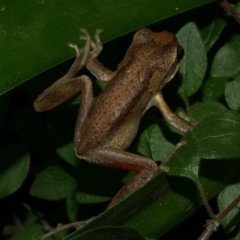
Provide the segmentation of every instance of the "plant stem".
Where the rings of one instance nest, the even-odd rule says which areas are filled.
[[[236,11],[233,6],[235,5],[230,4],[228,1],[224,0],[220,0],[219,3],[219,4],[223,9],[231,14],[240,25],[240,16]]]
[[[209,204],[203,188],[200,182],[199,181],[195,182],[197,183],[197,186],[198,188],[202,199],[208,213],[212,220],[218,220],[214,213],[213,212]]]
[[[206,228],[199,238],[196,240],[205,240],[209,239],[209,238],[215,230],[216,229],[212,228],[208,227],[209,228]]]
[[[240,204],[240,194],[224,209],[224,210],[217,215],[217,219],[220,221],[222,221],[233,209],[234,208],[236,207],[239,202]]]
[[[186,140],[185,140],[183,140],[181,141],[175,145],[173,149],[168,154],[164,159],[161,164],[160,163],[159,169],[165,172],[167,172],[169,168],[168,168],[167,164],[174,153],[182,146],[188,143],[187,142]]]
[[[95,217],[93,217],[85,221],[76,222],[64,225],[59,224],[59,226],[46,234],[43,236],[39,238],[36,239],[38,240],[43,240],[61,231],[65,229],[74,228],[78,229],[83,227],[84,226],[88,223],[92,221]]]
[[[240,202],[240,193],[223,211],[216,216],[217,220],[220,223]],[[212,220],[211,220],[207,222],[207,226],[203,233],[201,235],[197,240],[205,240],[209,239],[209,238],[216,229],[217,227]]]

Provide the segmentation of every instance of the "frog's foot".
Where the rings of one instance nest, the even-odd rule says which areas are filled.
[[[90,36],[88,32],[83,28],[80,28],[80,31],[85,35],[80,36],[80,39],[86,40],[86,42],[85,46],[81,49],[79,49],[77,45],[72,43],[68,43],[68,46],[75,49],[76,53],[76,57],[74,62],[70,69],[66,75],[67,76],[64,77],[69,79],[76,75],[85,65],[98,56],[102,49],[102,44],[99,35],[102,31],[101,29],[97,29],[95,34],[95,38],[96,42],[92,41]]]
[[[69,79],[73,77],[87,64],[87,60],[90,48],[90,41],[87,41],[84,48],[83,49],[79,49],[77,45],[70,42],[69,44],[68,42],[68,46],[75,49],[76,53],[76,57],[74,62],[68,72],[65,76],[65,78]]]
[[[80,31],[84,34],[80,36],[80,39],[85,40],[86,40],[86,44],[84,48],[83,47],[83,51],[87,51],[88,52],[87,59],[87,63],[94,59],[95,58],[99,55],[103,47],[101,41],[99,34],[104,30],[100,29],[97,29],[95,33],[95,42],[91,40],[89,33],[83,28],[80,28]],[[91,50],[90,48],[91,45]]]

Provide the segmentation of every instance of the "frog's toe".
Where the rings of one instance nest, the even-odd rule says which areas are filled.
[[[80,32],[84,33],[82,34],[84,35],[80,35],[80,39],[88,41],[90,41],[91,38],[87,30],[83,28],[79,28]]]
[[[95,33],[95,38],[96,42],[101,44],[100,33],[104,32],[103,31],[103,29],[97,29]]]
[[[68,45],[70,47],[75,49],[77,58],[81,57],[80,56],[80,51],[77,45],[70,42],[66,45]]]

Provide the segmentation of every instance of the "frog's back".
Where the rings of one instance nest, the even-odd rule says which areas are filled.
[[[135,41],[129,48],[125,57],[119,66],[115,76],[104,90],[94,100],[84,123],[80,137],[80,146],[78,146],[78,151],[87,151],[94,149],[105,147],[109,147],[125,149],[129,146],[136,134],[141,117],[146,110],[150,101],[160,89],[163,82],[164,77],[168,72],[171,65],[168,61],[175,61],[176,56],[175,49],[176,40],[173,34],[165,32],[161,33],[170,35],[172,41],[162,44],[158,43],[159,37],[155,38],[155,34],[147,29],[143,29],[138,35],[134,37]],[[160,37],[160,42],[164,41]],[[168,56],[172,54],[172,59]],[[140,43],[137,45],[136,41]]]
[[[129,77],[123,75],[128,73],[127,69],[122,69],[127,71],[121,71],[94,100],[87,116],[84,122],[83,131],[80,136],[84,136],[80,141],[80,148],[87,149],[92,149],[98,147],[112,147],[125,149],[130,144],[136,133],[139,123],[141,117],[151,96],[146,89],[148,87],[147,76],[143,76],[144,72],[138,79],[134,78],[129,79]]]

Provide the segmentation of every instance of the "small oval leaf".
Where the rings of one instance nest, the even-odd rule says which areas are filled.
[[[24,147],[20,145],[10,145],[4,147],[0,149],[0,183],[0,199],[9,195],[16,191],[22,184],[27,174],[29,167],[30,162],[30,158],[29,155]]]
[[[57,166],[50,166],[40,173],[34,181],[30,191],[30,194],[36,197],[49,200],[61,200],[68,197],[73,191],[74,190],[76,186],[76,182],[74,178],[63,170],[61,167]]]
[[[191,22],[187,24],[177,33],[177,37],[181,46],[183,47],[184,51],[184,56],[181,61],[179,71],[183,79],[183,81],[179,91],[180,96],[186,101],[188,97],[194,94],[200,87],[204,77],[207,67],[207,60],[205,48],[200,35],[199,31],[194,23]]]
[[[203,97],[203,101],[215,101],[221,99],[221,98],[224,94],[225,89],[227,84],[228,78],[226,77],[217,78],[213,77],[209,77],[204,83],[202,87]]]
[[[203,119],[209,115],[213,114],[214,113],[221,112],[225,110],[226,110],[226,108],[223,104],[213,101],[208,101],[206,102],[197,102],[190,107],[191,116],[197,121],[199,122],[203,120]]]
[[[232,110],[239,111],[240,109],[240,78],[237,79],[228,83],[225,89],[225,97],[228,105]]]
[[[185,142],[186,140],[186,144],[185,144],[178,149],[177,150],[173,155],[167,165],[169,169],[167,173],[167,174],[171,175],[182,176],[189,178],[196,182],[198,181],[198,175],[200,160],[197,155],[197,146],[195,142],[191,140],[191,133],[190,135],[186,137]]]
[[[226,20],[222,18],[217,18],[209,24],[202,30],[201,31],[201,35],[207,52],[208,52],[217,40],[219,37],[226,24]]]
[[[173,144],[169,141],[167,140],[158,124],[153,124],[150,126],[141,134],[137,150],[142,154],[147,157],[152,158],[156,161],[160,161],[163,160],[166,155],[170,152],[173,147]]]
[[[240,59],[240,42],[236,41],[232,42],[230,42],[226,44],[218,51],[213,60],[213,62],[211,68],[211,76],[216,77],[230,77],[240,71],[240,63],[239,65]]]

